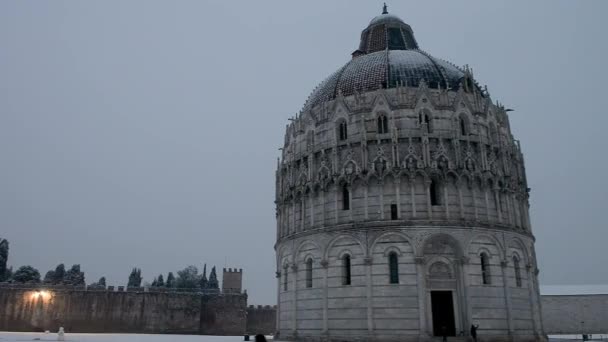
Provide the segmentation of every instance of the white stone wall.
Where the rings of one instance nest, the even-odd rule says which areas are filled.
[[[468,334],[469,324],[479,324],[479,334],[499,339],[534,340],[544,335],[540,323],[536,277],[532,271],[533,239],[520,233],[469,227],[430,228],[426,227],[365,227],[345,231],[309,233],[277,244],[278,258],[282,271],[278,273],[281,286],[279,296],[279,334],[282,339],[325,337],[346,339],[364,336],[369,339],[392,341],[433,336],[430,300],[430,290],[453,290],[457,330],[463,330]],[[388,253],[395,251],[398,255],[399,267],[399,284],[389,284]],[[342,285],[342,256],[346,253],[352,256],[352,281],[350,285]],[[490,284],[482,284],[479,253],[490,252]],[[446,278],[433,278],[429,269],[437,262],[448,264],[452,274]],[[311,288],[307,288],[306,275],[306,261],[313,258],[313,279]],[[516,285],[513,255],[520,257],[521,286]],[[283,286],[286,271],[288,284],[286,292]]]
[[[526,341],[544,339],[538,290],[536,261],[528,212],[528,193],[523,156],[518,143],[512,137],[505,109],[477,91],[470,92],[429,89],[422,82],[419,88],[402,87],[373,91],[355,96],[338,98],[299,115],[288,126],[277,170],[277,281],[279,285],[277,325],[281,339],[396,341],[428,339],[433,335],[433,315],[431,305],[431,291],[450,291],[453,297],[456,330],[468,335],[471,324],[479,324],[479,336],[491,336],[492,340]],[[389,284],[388,255],[391,251],[398,254],[399,284]],[[351,285],[343,285],[343,255],[351,256]],[[482,282],[480,253],[488,254],[489,285]],[[378,119],[381,115],[388,119],[388,132],[378,133]],[[313,259],[312,287],[307,287],[307,259]],[[339,140],[339,126],[346,121],[348,138]]]
[[[542,295],[542,306],[543,320],[545,323],[545,329],[547,334],[604,334],[608,333],[608,295]]]

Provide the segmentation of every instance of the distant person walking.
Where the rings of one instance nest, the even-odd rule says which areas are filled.
[[[479,325],[473,325],[472,323],[471,327],[470,332],[472,338],[474,342],[477,342],[477,332]]]
[[[441,328],[442,334],[443,339],[442,340],[443,342],[447,342],[447,328],[446,326],[442,326]]]
[[[259,334],[255,336],[255,341],[258,342],[267,342],[267,341],[264,335],[263,334]]]

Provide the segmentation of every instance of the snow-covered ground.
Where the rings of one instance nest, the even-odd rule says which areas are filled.
[[[65,341],[76,342],[174,342],[232,342],[243,341],[243,336],[212,336],[190,335],[164,335],[142,334],[89,334],[65,333]],[[0,332],[0,342],[35,341],[57,341],[57,333],[28,333],[6,332]]]

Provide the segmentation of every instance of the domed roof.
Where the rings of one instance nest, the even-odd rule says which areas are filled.
[[[322,82],[313,92],[304,105],[304,111],[309,110],[319,104],[333,99],[340,93],[345,96],[385,88],[392,88],[399,85],[416,87],[424,80],[430,88],[457,89],[465,76],[465,72],[457,67],[445,61],[433,57],[423,51],[419,50],[411,28],[398,17],[390,14],[384,9],[383,14],[372,19],[369,25],[362,33],[359,49],[354,52],[352,59]]]

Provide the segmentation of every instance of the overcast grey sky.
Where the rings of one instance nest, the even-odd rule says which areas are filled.
[[[110,284],[125,284],[131,267],[141,267],[145,280],[193,264],[202,267],[202,263],[243,268],[251,304],[273,304],[276,300],[274,270],[274,172],[287,118],[299,111],[310,91],[325,77],[348,61],[370,19],[381,12],[381,1],[276,1],[0,1],[0,236],[11,241],[10,265],[34,264],[43,274],[58,263],[80,263],[90,283],[105,274]],[[487,84],[493,98],[516,110],[511,113],[512,129],[525,154],[531,192],[531,211],[543,284],[608,283],[606,243],[608,236],[606,221],[608,191],[605,129],[608,125],[606,109],[608,1],[389,1],[389,10],[411,24],[422,50],[459,65],[470,64],[480,84]]]

